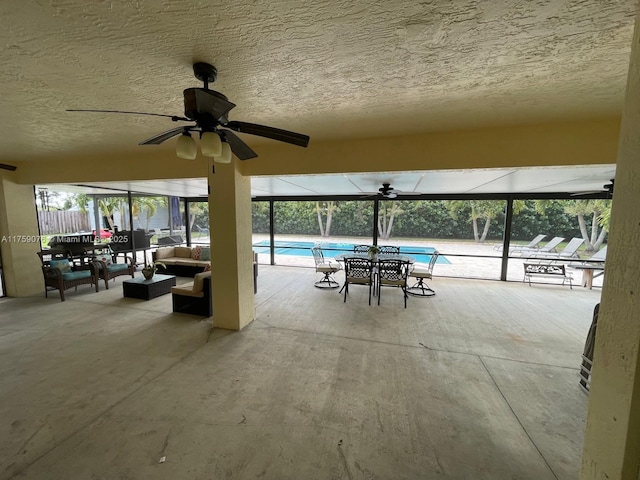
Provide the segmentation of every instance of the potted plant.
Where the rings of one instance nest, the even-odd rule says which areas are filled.
[[[150,280],[154,275],[156,273],[157,269],[159,266],[165,268],[166,268],[166,265],[162,262],[152,262],[148,264],[141,270],[143,275],[146,280]]]
[[[370,259],[375,260],[380,252],[380,248],[378,246],[374,245],[373,245],[368,248],[368,254]]]

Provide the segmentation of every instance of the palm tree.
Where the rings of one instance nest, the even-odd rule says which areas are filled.
[[[338,205],[333,201],[321,202],[317,201],[315,206],[321,237],[329,237],[331,228],[332,218],[333,213],[339,209]],[[323,219],[323,215],[327,216],[326,217],[326,225],[324,224]]]
[[[378,219],[378,231],[381,239],[388,240],[391,236],[395,216],[397,216],[403,213],[398,202],[392,201],[382,201],[378,204],[380,205]]]
[[[468,211],[469,217],[472,223],[474,238],[475,242],[482,243],[486,240],[492,221],[500,214],[504,211],[505,203],[503,200],[456,200],[450,202],[448,207],[452,218],[456,219],[459,211]],[[524,207],[524,201],[520,200],[513,200],[513,206],[514,214],[519,213]],[[484,224],[482,234],[479,233],[479,227],[478,222],[484,220]]]

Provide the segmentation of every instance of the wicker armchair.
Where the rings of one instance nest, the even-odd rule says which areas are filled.
[[[77,292],[77,286],[84,284],[95,285],[95,292],[99,291],[97,266],[91,263],[83,267],[74,266],[69,255],[66,251],[52,249],[52,250],[37,252],[41,260],[45,286],[45,296],[48,297],[48,291],[53,290],[59,291],[61,301],[65,301],[65,290],[74,286]]]
[[[135,265],[132,258],[127,256],[124,257],[124,263],[115,263],[116,257],[108,245],[100,251],[99,249],[94,250],[92,263],[96,265],[98,277],[104,280],[105,288],[109,289],[108,281],[122,275],[129,275],[134,279]]]

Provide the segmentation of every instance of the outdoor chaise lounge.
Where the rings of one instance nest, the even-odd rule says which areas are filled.
[[[582,244],[584,243],[584,239],[576,237],[573,237],[563,250],[557,253],[545,252],[542,254],[537,253],[529,256],[537,256],[556,259],[569,259],[578,257],[577,251]]]
[[[568,266],[583,271],[582,280],[582,286],[592,289],[594,277],[595,278],[604,274],[604,263],[606,259],[607,245],[589,258],[584,260],[582,263],[572,263]],[[597,269],[598,273],[594,273]]]
[[[510,246],[509,251],[510,255],[514,252],[519,251],[523,249],[534,250],[538,250],[538,244],[548,235],[540,234],[531,240],[528,244],[524,245],[516,245]],[[495,246],[494,250],[502,251],[504,245],[500,244]]]
[[[555,237],[543,246],[539,248],[533,249],[527,249],[523,248],[518,251],[521,256],[545,256],[545,254],[554,253],[556,252],[556,248],[563,240],[564,242],[564,237]]]

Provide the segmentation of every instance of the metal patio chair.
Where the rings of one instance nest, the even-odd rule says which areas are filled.
[[[335,262],[326,261],[323,254],[321,247],[316,246],[311,249],[313,255],[316,268],[316,272],[321,273],[325,276],[314,284],[317,288],[336,288],[340,286],[333,276],[337,271],[341,270],[341,266],[339,263]]]
[[[344,302],[346,302],[350,284],[361,285],[368,285],[369,289],[369,305],[371,305],[371,298],[374,282],[374,262],[368,259],[351,257],[347,257],[344,259],[345,265],[345,283],[343,287],[344,293]]]
[[[402,291],[404,299],[404,309],[407,305],[407,279],[409,271],[409,262],[395,259],[379,259],[377,266],[377,285],[378,305],[380,305],[382,286],[388,286],[399,287]]]
[[[415,278],[416,282],[411,286],[407,288],[407,293],[416,296],[423,296],[423,297],[435,295],[435,291],[427,284],[425,283],[425,279],[433,279],[433,269],[437,261],[439,255],[439,251],[434,251],[431,255],[429,263],[426,267],[417,265],[414,265],[412,270],[410,271],[409,276]]]

